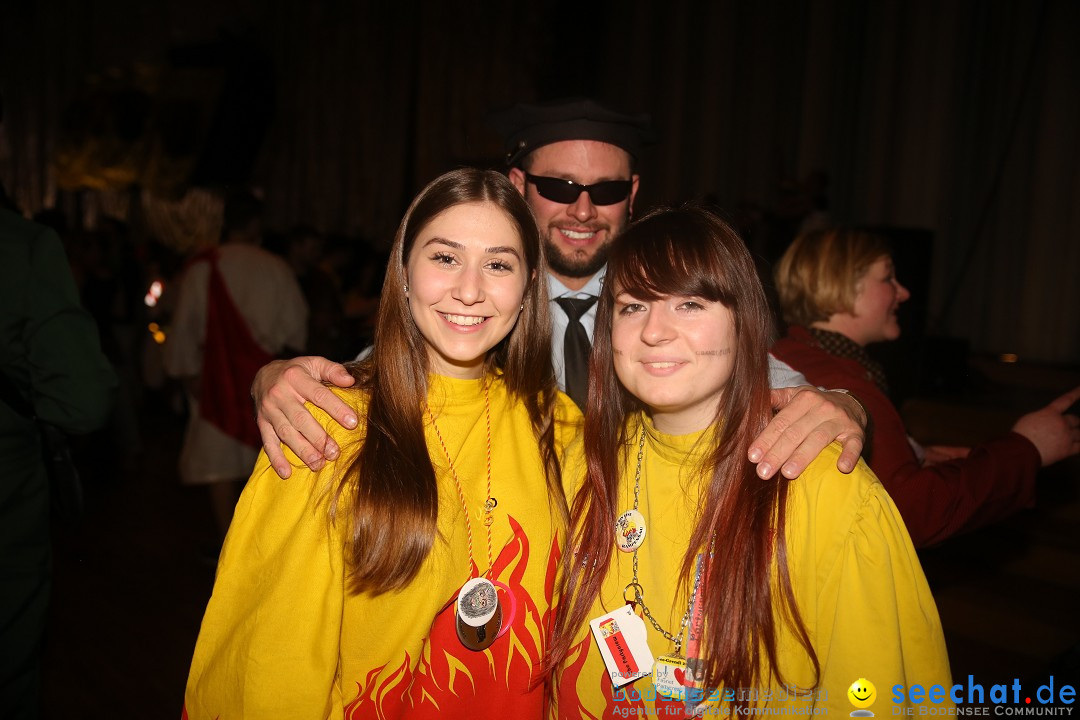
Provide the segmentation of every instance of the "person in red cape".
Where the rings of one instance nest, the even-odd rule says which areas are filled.
[[[241,485],[253,467],[260,441],[248,389],[259,367],[276,357],[298,353],[305,347],[307,308],[292,270],[282,259],[259,247],[261,240],[261,203],[248,193],[234,192],[226,201],[221,245],[193,257],[180,280],[176,307],[165,346],[165,364],[170,375],[185,380],[191,413],[179,462],[180,477],[185,484],[205,484],[209,489],[213,510],[222,538],[226,532]]]

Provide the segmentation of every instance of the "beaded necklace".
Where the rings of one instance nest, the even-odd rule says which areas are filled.
[[[451,456],[429,405],[426,412],[448,462],[449,472],[455,486],[464,512],[467,535],[469,557],[467,570],[470,578],[459,591],[456,606],[458,638],[466,648],[478,651],[488,648],[498,637],[502,628],[503,612],[495,585],[490,578],[493,566],[491,525],[493,521],[492,512],[497,503],[492,496],[492,450],[489,388],[485,381],[484,390],[486,429],[486,469],[487,483],[483,522],[486,528],[487,552],[487,569],[477,577],[471,577],[473,567],[480,567],[475,561],[472,524],[467,500]]]

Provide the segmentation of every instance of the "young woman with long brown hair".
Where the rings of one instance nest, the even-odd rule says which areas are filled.
[[[319,417],[344,450],[341,459],[314,473],[292,458],[298,472],[283,482],[262,454],[236,510],[196,648],[185,697],[186,718],[276,717],[291,718],[484,715],[541,716],[545,693],[536,676],[545,651],[559,535],[567,517],[561,470],[580,475],[581,467],[566,450],[580,430],[580,413],[556,388],[550,364],[548,308],[541,241],[528,207],[506,177],[494,172],[465,169],[449,173],[428,184],[408,209],[396,235],[381,299],[373,354],[354,368],[356,388],[337,391],[361,418],[359,431],[345,431],[320,412]]]
[[[902,521],[881,485],[862,462],[849,477],[837,472],[838,443],[825,450],[797,480],[760,480],[747,460],[747,446],[770,418],[766,363],[771,320],[753,262],[738,236],[723,222],[702,208],[656,211],[630,227],[613,247],[598,312],[596,342],[591,362],[585,439],[588,480],[572,506],[572,534],[561,581],[563,607],[554,625],[550,663],[555,665],[558,714],[563,717],[657,714],[668,717],[705,711],[701,704],[827,707],[849,712],[848,688],[862,677],[877,685],[882,701],[896,684],[949,685],[948,663],[935,605]]]

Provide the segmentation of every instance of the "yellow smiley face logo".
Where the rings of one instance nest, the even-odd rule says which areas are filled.
[[[849,687],[847,695],[849,700],[854,707],[862,709],[870,707],[874,702],[876,698],[876,688],[872,683],[864,678],[860,678]]]

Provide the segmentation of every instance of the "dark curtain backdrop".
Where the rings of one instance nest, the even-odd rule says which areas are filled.
[[[588,93],[653,115],[664,139],[642,159],[642,205],[709,197],[728,209],[775,204],[781,184],[819,170],[829,174],[829,213],[836,222],[926,228],[934,234],[930,305],[930,329],[969,339],[975,350],[1057,363],[1080,363],[1080,50],[1080,4],[1071,0],[967,1],[675,2],[350,2],[267,2],[43,0],[35,3],[4,3],[0,23],[0,88],[8,104],[0,145],[0,179],[28,212],[53,205],[131,210],[123,192],[62,192],[54,168],[67,108],[101,79],[175,65],[176,49],[214,41],[224,26],[259,46],[273,81],[275,103],[249,178],[266,193],[271,225],[283,228],[298,222],[386,242],[411,194],[440,171],[461,164],[499,165],[500,142],[482,121],[487,110],[514,102]],[[216,97],[228,81],[212,69],[158,74],[157,93],[186,77],[187,97]]]

